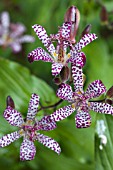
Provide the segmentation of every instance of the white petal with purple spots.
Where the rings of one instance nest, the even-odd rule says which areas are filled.
[[[35,147],[33,142],[27,139],[24,139],[23,143],[21,144],[20,151],[20,160],[24,161],[29,160],[33,160],[35,156],[36,152],[36,147]]]
[[[60,72],[63,66],[63,64],[59,63],[53,63],[52,66],[52,74],[53,76],[57,76]]]
[[[90,109],[96,112],[100,113],[109,114],[113,114],[113,107],[110,105],[106,103],[96,102],[90,102]]]
[[[37,140],[41,143],[48,148],[49,148],[54,151],[58,154],[60,154],[61,150],[61,149],[58,143],[53,139],[49,137],[39,133],[37,133],[37,135],[36,140]]]
[[[66,39],[70,38],[71,26],[72,24],[70,22],[67,22],[63,23],[63,24],[60,29],[59,32],[60,36],[65,39]]]
[[[39,96],[36,94],[32,94],[31,97],[29,104],[27,116],[27,120],[33,120],[34,119],[37,112],[37,109],[39,105]]]
[[[86,128],[90,126],[91,124],[91,117],[89,113],[85,111],[81,110],[80,110],[78,111],[77,112],[77,113],[75,117],[76,127],[79,128]]]
[[[69,105],[68,106],[64,106],[64,107],[57,110],[52,114],[50,116],[52,117],[50,118],[57,122],[58,121],[60,121],[66,118],[72,114],[75,110],[76,109],[71,107],[73,106]]]
[[[5,11],[6,12],[2,12],[1,15],[1,23],[4,28],[4,29],[9,27],[10,23],[9,13]]]
[[[10,125],[15,126],[21,126],[24,122],[23,117],[22,119],[21,113],[13,109],[11,109],[13,108],[9,106],[5,109],[4,113],[4,117],[8,122]]]
[[[30,42],[34,42],[34,40],[35,40],[33,36],[27,35],[23,35],[25,36],[20,37],[18,40],[19,43]]]
[[[101,80],[95,80],[94,82],[90,83],[86,91],[86,93],[87,93],[92,97],[90,98],[95,98],[100,96],[101,95],[106,92],[106,88],[102,82]]]
[[[42,42],[49,52],[52,54],[55,52],[55,48],[53,44],[52,44],[50,39],[47,34],[45,29],[41,26],[36,24],[37,25],[35,25],[31,27],[35,29],[34,30],[36,33],[38,37]]]
[[[0,37],[0,45],[2,46],[5,42],[2,37],[1,39]]]
[[[67,84],[62,83],[59,87],[57,91],[57,96],[62,99],[64,100],[71,101],[69,102],[73,101],[73,92],[71,86],[70,86]]]
[[[26,30],[26,28],[23,24],[19,23],[15,24],[11,23],[10,25],[10,29],[13,31],[10,33],[11,38],[16,39],[16,38],[21,36]]]
[[[79,67],[83,67],[85,65],[86,61],[86,57],[84,53],[82,52],[71,51],[71,55],[70,59],[67,60],[67,62],[70,62]]]
[[[97,38],[97,35],[93,33],[94,34],[85,34],[75,46],[75,48],[78,52],[79,51],[87,45]]]
[[[1,138],[0,139],[0,147],[4,147],[7,146],[13,142],[21,137],[18,131],[16,131],[10,134],[5,135]]]
[[[84,90],[83,89],[83,77],[82,68],[78,67],[76,67],[73,63],[72,68],[72,73],[74,86],[75,92],[78,91]]]
[[[17,53],[21,51],[22,49],[22,47],[20,43],[15,41],[11,42],[9,45],[12,49],[14,53]]]
[[[53,64],[54,60],[52,58],[46,51],[39,47],[40,48],[38,48],[34,50],[28,54],[28,58],[29,62],[31,62],[41,60],[47,62],[52,62]]]
[[[50,115],[49,114],[48,116],[44,116],[41,120],[37,122],[37,126],[38,130],[50,131],[51,130],[55,129],[57,127],[56,123],[53,119],[52,120]]]

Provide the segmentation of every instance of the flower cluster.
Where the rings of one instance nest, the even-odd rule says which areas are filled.
[[[75,119],[77,128],[86,128],[91,125],[91,121],[90,110],[100,113],[109,114],[113,115],[113,107],[108,103],[106,98],[102,100],[97,99],[102,95],[106,93],[106,88],[101,80],[96,80],[89,84],[85,92],[84,89],[84,84],[85,80],[83,72],[83,68],[86,62],[86,55],[80,50],[97,38],[96,34],[92,33],[89,33],[90,27],[91,26],[87,26],[83,31],[81,39],[76,44],[76,40],[75,40],[79,23],[80,16],[79,11],[75,6],[71,6],[67,11],[65,15],[64,22],[61,27],[58,28],[58,33],[48,36],[45,29],[40,25],[35,24],[32,28],[33,28],[38,37],[42,42],[48,51],[48,54],[43,48],[39,47],[28,54],[28,59],[30,63],[40,60],[52,63],[52,74],[55,78],[62,75],[64,76],[59,85],[56,94],[60,99],[60,102],[50,107],[57,105],[64,100],[68,100],[69,105],[63,107],[58,109],[48,116],[44,116],[41,120],[37,120],[36,115],[41,109],[37,110],[39,105],[39,96],[35,94],[32,94],[29,105],[27,114],[26,121],[24,121],[20,113],[13,108],[14,104],[8,102],[7,107],[4,112],[4,118],[8,121],[10,125],[19,127],[19,130],[10,134],[3,136],[0,140],[0,146],[3,147],[8,145],[12,142],[23,136],[23,141],[20,148],[20,160],[33,160],[36,153],[36,149],[34,143],[37,140],[44,145],[59,154],[60,154],[61,150],[59,144],[51,138],[37,132],[40,130],[48,131],[53,130],[57,127],[56,122],[60,121],[66,118],[76,111]],[[110,92],[111,95],[112,88],[107,92],[107,96]],[[56,43],[56,48],[53,44],[54,40]],[[74,86],[74,91],[71,85],[72,82]],[[101,139],[102,135],[99,134]],[[8,24],[6,28],[10,25]],[[44,109],[44,107],[41,108]]]
[[[36,140],[43,144],[45,146],[49,148],[59,154],[60,154],[61,150],[59,144],[51,138],[42,134],[36,131],[42,130],[47,131],[52,130],[56,128],[56,124],[55,121],[51,120],[51,118],[48,114],[48,116],[44,116],[41,120],[38,121],[35,117],[39,103],[39,96],[35,94],[32,94],[31,97],[28,108],[28,112],[27,114],[26,121],[22,118],[21,113],[14,109],[10,106],[7,106],[6,110],[4,112],[4,117],[8,122],[10,125],[19,127],[19,130],[11,133],[4,136],[0,139],[0,146],[3,147],[7,146],[8,145],[21,137],[23,137],[23,141],[20,148],[20,160],[33,160],[36,153],[36,148],[34,144],[34,140],[35,142]]]
[[[1,15],[0,22],[1,20],[0,25],[0,46],[4,47],[2,48],[10,47],[14,53],[17,53],[21,51],[22,50],[22,46],[21,44],[25,42],[34,42],[34,37],[33,37],[30,35],[23,35],[23,34],[26,30],[25,26],[23,24],[19,23],[10,23],[9,13],[7,12],[2,12]]]

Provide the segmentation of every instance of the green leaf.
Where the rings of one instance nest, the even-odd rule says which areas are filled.
[[[9,94],[12,97],[15,103],[16,109],[26,115],[30,98],[32,93],[35,93],[39,95],[41,103],[45,106],[48,105],[55,103],[57,100],[56,96],[54,92],[51,87],[50,87],[42,80],[30,74],[30,71],[26,68],[14,62],[13,62],[0,58],[0,93],[1,97],[0,102],[1,107],[0,108],[0,112],[1,114],[4,110],[6,106],[6,98]],[[3,121],[0,121],[0,125],[1,123]],[[0,116],[2,117],[2,113]]]

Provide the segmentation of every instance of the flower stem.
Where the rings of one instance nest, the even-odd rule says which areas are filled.
[[[39,113],[39,111],[51,108],[55,108],[64,101],[62,100],[61,98],[58,102],[52,105],[47,106],[43,106],[41,105],[43,104],[39,103],[41,107],[42,108],[38,109],[37,113],[38,111]]]

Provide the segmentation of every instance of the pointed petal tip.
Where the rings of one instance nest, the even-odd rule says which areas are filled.
[[[9,106],[13,108],[15,108],[15,105],[13,99],[9,96],[8,95],[6,100],[7,106]]]
[[[31,27],[34,28],[39,25],[37,24],[35,24]]]
[[[59,146],[59,150],[56,151],[56,152],[59,156],[61,153],[61,148]]]

